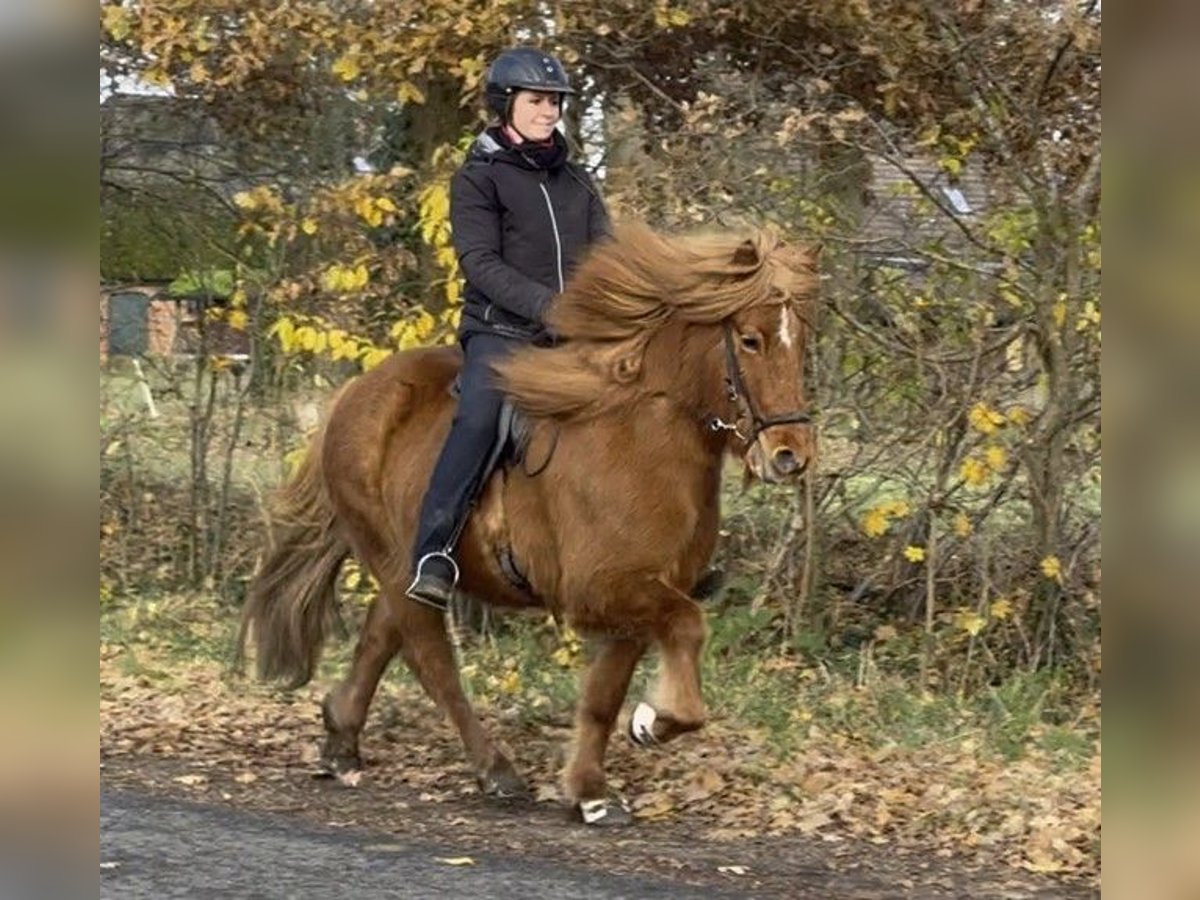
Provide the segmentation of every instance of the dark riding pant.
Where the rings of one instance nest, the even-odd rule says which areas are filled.
[[[460,396],[451,429],[437,461],[422,504],[413,555],[414,572],[420,559],[431,552],[451,552],[481,485],[482,471],[494,446],[504,395],[495,384],[496,378],[491,366],[520,346],[520,342],[492,334],[474,333],[467,336],[463,344],[464,360],[460,376]]]

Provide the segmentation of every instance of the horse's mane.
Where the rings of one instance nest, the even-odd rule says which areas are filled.
[[[547,317],[550,328],[566,342],[555,348],[524,348],[496,366],[506,393],[531,414],[564,418],[594,415],[634,398],[646,343],[672,316],[691,323],[715,324],[738,312],[767,302],[782,303],[776,284],[776,267],[787,267],[795,278],[805,272],[813,278],[792,296],[802,302],[812,296],[816,278],[811,254],[804,248],[783,244],[773,232],[764,229],[747,233],[664,236],[638,223],[619,226],[613,239],[596,246],[582,262],[563,293],[555,299]]]

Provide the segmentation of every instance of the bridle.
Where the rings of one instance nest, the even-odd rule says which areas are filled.
[[[711,432],[731,431],[748,446],[754,443],[762,432],[771,427],[788,424],[806,424],[812,421],[811,413],[806,410],[796,411],[769,417],[762,417],[746,385],[742,369],[736,354],[731,323],[727,319],[723,324],[726,371],[725,384],[729,401],[739,408],[739,419],[744,415],[752,423],[752,430],[747,437],[738,430],[737,420],[730,424],[713,413],[706,417],[707,427]]]

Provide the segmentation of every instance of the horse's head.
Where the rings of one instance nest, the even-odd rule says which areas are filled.
[[[767,261],[769,276],[768,299],[729,316],[722,322],[727,396],[735,422],[718,421],[714,427],[734,427],[744,449],[743,460],[754,475],[768,482],[780,482],[800,475],[815,455],[815,443],[804,379],[804,361],[817,285],[816,264],[819,253],[815,250],[781,246],[772,251]]]

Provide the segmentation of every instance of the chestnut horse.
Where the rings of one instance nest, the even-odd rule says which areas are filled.
[[[659,649],[661,665],[655,689],[631,714],[628,734],[639,744],[659,743],[701,727],[706,715],[698,672],[705,630],[701,608],[689,595],[717,542],[722,458],[735,452],[755,476],[777,482],[800,474],[814,452],[803,379],[803,356],[817,283],[815,250],[782,243],[772,234],[667,238],[640,226],[627,226],[586,258],[547,318],[562,344],[551,348],[522,347],[496,367],[503,387],[532,424],[527,463],[500,467],[487,483],[458,545],[462,590],[498,607],[541,607],[596,641],[596,651],[583,677],[563,790],[586,823],[628,823],[628,808],[607,790],[603,756],[636,666],[651,644]],[[359,737],[380,676],[399,651],[426,691],[455,724],[485,794],[524,793],[524,781],[482,725],[464,693],[444,614],[405,597],[417,510],[456,406],[451,390],[461,356],[457,348],[436,347],[401,352],[341,388],[297,475],[280,490],[270,527],[270,542],[244,611],[241,642],[254,635],[260,677],[309,681],[336,610],[335,584],[340,566],[351,552],[374,574],[382,590],[369,608],[349,675],[324,698],[324,764],[337,774],[359,768]]]

